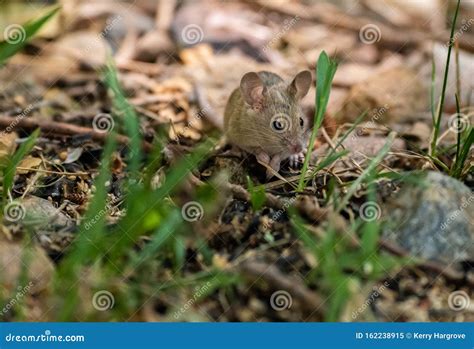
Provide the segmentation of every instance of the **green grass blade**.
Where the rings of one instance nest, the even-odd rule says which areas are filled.
[[[315,176],[317,172],[331,165],[337,160],[342,157],[350,153],[349,152],[348,150],[343,150],[341,151],[336,153],[332,152],[321,161],[316,167],[311,174],[310,178]]]
[[[451,27],[450,37],[446,62],[444,75],[441,95],[440,98],[440,102],[438,108],[438,113],[435,125],[434,126],[433,138],[431,144],[431,155],[434,156],[436,155],[436,151],[438,136],[439,136],[440,126],[443,109],[446,91],[451,53],[454,42],[453,38],[460,5],[460,0],[458,0],[453,20]]]
[[[346,132],[339,140],[337,144],[335,145],[334,149],[332,149],[330,154],[334,152],[344,141],[349,135],[362,121],[367,114],[368,112],[368,110],[366,110],[360,114],[356,119],[349,129]]]
[[[471,127],[471,130],[467,133],[467,137],[462,141],[463,132],[460,128],[457,133],[456,146],[456,152],[455,159],[449,171],[450,175],[456,178],[460,178],[464,167],[464,164],[466,160],[474,140],[472,135],[473,131]],[[458,96],[456,93],[455,97],[456,101],[456,115],[457,119],[456,121],[459,128],[462,124],[461,120],[462,116],[460,109],[460,105]]]
[[[112,100],[115,110],[121,114],[118,118],[123,124],[123,126],[130,140],[128,156],[128,164],[129,178],[132,180],[136,180],[140,173],[140,167],[142,156],[141,146],[142,140],[138,118],[133,108],[127,100],[118,80],[117,71],[112,60],[109,57],[104,74],[106,84],[112,93]]]
[[[107,139],[103,154],[99,174],[94,183],[96,191],[83,218],[79,227],[77,235],[70,252],[62,262],[55,276],[55,286],[56,292],[60,294],[65,289],[69,290],[64,297],[64,305],[59,316],[59,321],[66,321],[71,319],[79,300],[77,287],[74,287],[81,274],[77,272],[83,266],[98,261],[98,256],[102,256],[105,250],[104,242],[106,235],[105,226],[108,207],[106,206],[107,196],[106,182],[110,179],[111,173],[110,169],[112,154],[115,150],[117,145],[115,138],[115,133]]]
[[[456,155],[455,164],[454,162],[455,167],[459,164],[459,160],[461,145],[461,139],[462,133],[459,129],[457,133],[456,151]],[[461,118],[461,113],[460,108],[459,97],[456,93],[455,95],[457,116],[457,124],[458,128],[460,126]]]
[[[252,207],[255,212],[262,208],[266,200],[265,191],[265,187],[262,185],[255,186],[251,180],[252,179],[248,176],[247,175],[247,180],[248,190],[250,194],[250,196]]]
[[[430,102],[431,110],[432,122],[434,126],[435,124],[435,119],[436,121],[435,113],[436,115],[435,98],[435,80],[436,66],[435,61],[433,56],[432,61],[431,81],[430,94]]]
[[[166,178],[163,184],[157,189],[153,191],[146,190],[145,192],[141,191],[141,195],[138,193],[128,194],[130,204],[127,208],[127,214],[118,224],[118,230],[119,234],[127,234],[128,238],[120,239],[111,247],[110,252],[112,260],[122,255],[129,245],[133,244],[133,240],[145,232],[143,226],[143,221],[146,216],[151,210],[160,208],[163,204],[163,200],[174,190],[178,188],[180,183],[185,179],[187,175],[199,165],[207,156],[211,148],[215,143],[208,139],[207,141],[199,145],[193,153],[187,155],[181,160],[166,174]]]
[[[464,165],[467,159],[472,146],[473,146],[474,142],[474,128],[471,127],[467,137],[466,138],[463,142],[463,144],[459,153],[459,159],[456,159],[456,166],[453,175],[456,178],[461,178],[463,174]]]
[[[20,162],[33,148],[40,133],[40,129],[37,129],[28,137],[26,141],[22,143],[18,150],[10,157],[7,160],[6,164],[2,164],[3,180],[3,196],[4,204],[7,200],[9,191],[12,189],[14,182],[14,177],[16,172],[16,168]]]
[[[43,25],[47,22],[59,11],[60,7],[56,7],[51,10],[41,17],[35,20],[30,21],[21,26],[23,32],[19,34],[21,36],[21,40],[12,40],[11,39],[9,43],[7,40],[0,42],[0,65],[6,62],[6,60],[14,55],[24,47],[27,43],[37,32]]]
[[[88,262],[88,259],[93,257],[89,255],[89,251],[94,251],[100,254],[104,252],[97,250],[104,233],[108,208],[106,207],[107,195],[107,191],[106,182],[110,180],[111,174],[111,163],[112,155],[116,148],[117,144],[114,133],[108,140],[105,146],[98,175],[94,182],[96,190],[85,214],[84,215],[78,230],[75,246],[71,253],[62,264],[66,269],[69,263],[79,265],[78,261]]]
[[[151,240],[145,247],[131,262],[131,267],[135,269],[141,264],[152,258],[156,258],[156,255],[159,251],[165,244],[176,232],[179,227],[183,222],[183,219],[180,211],[176,210],[172,210],[167,216],[164,221],[159,227],[156,231],[151,237]]]
[[[390,134],[386,143],[379,152],[371,161],[368,166],[354,182],[352,183],[343,199],[337,206],[336,212],[342,210],[347,204],[352,196],[357,190],[359,186],[367,177],[372,175],[372,173],[376,167],[389,151],[391,147],[395,137],[394,133]]]
[[[298,184],[297,189],[298,193],[302,191],[305,185],[305,179],[309,164],[309,162],[318,131],[323,119],[329,98],[332,81],[337,68],[337,63],[329,58],[324,50],[320,55],[317,64],[316,81],[316,104],[313,129],[311,134],[307,152],[305,158],[300,178]]]
[[[330,150],[329,154],[325,156],[324,160],[321,161],[316,167],[308,178],[311,178],[315,176],[317,172],[326,167],[330,165],[340,158],[348,154],[350,152],[346,150],[336,153],[337,148],[340,146],[349,135],[360,123],[366,115],[368,111],[367,110],[362,113],[358,117],[351,126],[339,140],[332,150]]]

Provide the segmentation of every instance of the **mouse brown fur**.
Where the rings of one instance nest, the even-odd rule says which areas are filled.
[[[247,152],[254,154],[258,161],[269,166],[278,173],[282,161],[288,159],[294,161],[303,157],[302,153],[307,146],[310,132],[309,121],[303,114],[300,104],[301,99],[308,93],[313,78],[308,70],[298,73],[292,81],[288,83],[276,74],[266,71],[246,73],[241,79],[240,86],[233,91],[226,105],[224,119],[224,130],[227,141]]]

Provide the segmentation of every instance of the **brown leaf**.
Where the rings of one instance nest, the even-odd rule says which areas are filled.
[[[32,170],[38,168],[42,163],[42,159],[40,158],[35,157],[31,156],[28,156],[20,161],[17,171],[18,174],[26,174]]]
[[[428,91],[418,78],[415,72],[403,67],[399,67],[384,71],[379,73],[362,82],[357,84],[352,87],[339,117],[345,121],[353,122],[364,110],[368,110],[369,112],[365,119],[380,123],[389,123],[413,120],[417,113],[427,109],[427,101]]]
[[[18,136],[15,132],[9,133],[1,132],[0,135],[0,160],[5,158],[8,156],[13,154],[16,148],[16,144],[15,140],[19,137]]]

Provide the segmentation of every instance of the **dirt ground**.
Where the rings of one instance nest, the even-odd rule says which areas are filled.
[[[3,216],[0,235],[1,321],[474,321],[474,195],[473,148],[474,2],[456,1],[401,0],[279,1],[168,0],[102,1],[58,1],[0,2],[0,20],[5,46],[23,44],[21,51],[7,58],[0,70],[0,148]],[[251,154],[225,141],[221,125],[229,96],[247,72],[271,71],[290,83],[297,73],[308,69],[312,75],[310,91],[298,102],[311,133],[321,101],[322,51],[337,65],[324,115],[314,143],[307,145],[307,166],[282,161],[280,171],[272,173]],[[61,8],[30,39],[28,21],[39,18],[56,6]]]

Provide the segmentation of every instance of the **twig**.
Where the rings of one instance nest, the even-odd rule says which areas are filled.
[[[194,90],[195,98],[201,113],[205,116],[206,120],[210,122],[212,125],[221,130],[224,130],[224,122],[223,117],[218,114],[209,102],[206,96],[203,88],[198,84],[194,84]]]
[[[283,274],[276,266],[253,260],[246,260],[239,265],[242,272],[250,278],[254,283],[261,279],[267,282],[274,290],[284,290],[288,292],[290,296],[300,300],[302,307],[306,310],[312,313],[316,310],[320,313],[324,313],[325,309],[324,304],[324,300],[315,292],[308,289],[301,279]]]
[[[168,32],[170,28],[172,22],[175,9],[176,5],[176,0],[159,0],[157,6],[155,18],[155,25],[159,31],[164,32]]]
[[[110,136],[108,132],[98,132],[91,128],[74,125],[62,122],[55,122],[36,120],[38,119],[11,117],[0,114],[0,129],[8,129],[11,131],[18,129],[33,130],[39,128],[43,131],[49,133],[49,135],[69,135],[67,136],[82,135],[84,136],[89,135],[94,141],[105,142]],[[116,139],[119,144],[129,144],[129,138],[123,135],[118,134]],[[153,146],[145,140],[142,144],[143,150],[148,152],[152,150]]]
[[[335,5],[328,3],[319,3],[309,6],[305,6],[301,4],[295,3],[275,2],[263,0],[258,0],[254,2],[247,1],[247,2],[290,16],[297,16],[303,19],[320,22],[329,26],[359,32],[365,25],[374,25],[379,28],[381,34],[377,43],[384,46],[395,47],[405,47],[409,45],[415,45],[422,44],[428,40],[433,40],[441,42],[446,42],[449,36],[449,32],[445,30],[440,30],[435,33],[428,33],[417,30],[406,30],[399,28],[393,28],[380,22],[372,18],[362,17],[355,17],[345,13]],[[458,38],[460,48],[470,52],[473,52],[474,43],[471,36],[467,35],[463,35]]]
[[[325,128],[326,127],[322,127],[321,130],[321,132],[325,140],[333,151],[337,151],[335,144],[332,141]],[[352,158],[350,159],[354,166],[361,172],[363,172],[363,170]],[[343,159],[341,159],[341,162],[347,167],[345,168],[350,168],[349,164]],[[345,149],[344,146],[340,145]]]
[[[43,169],[36,168],[20,167],[16,167],[17,170],[21,170],[35,172],[51,174],[56,174],[66,176],[89,176],[92,174],[89,172],[69,172],[55,171]]]
[[[250,195],[246,189],[239,185],[229,183],[225,187],[233,194],[234,198],[245,201],[250,201]],[[284,207],[284,203],[276,196],[272,194],[268,193],[265,193],[266,202],[265,203],[267,206],[276,209],[281,209]]]
[[[434,261],[416,260],[416,267],[438,273],[444,276],[451,281],[461,281],[464,277],[463,273],[458,271],[453,268],[449,266],[445,266],[439,263]],[[405,257],[409,256],[409,252],[398,245],[392,242],[385,239],[379,239],[379,246],[389,252],[397,256],[401,257]]]

